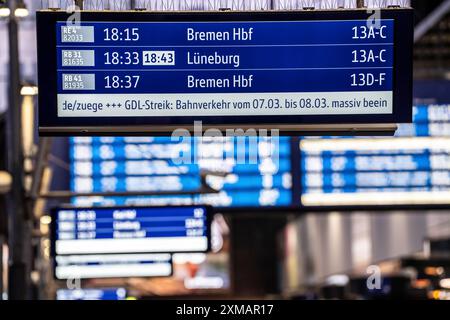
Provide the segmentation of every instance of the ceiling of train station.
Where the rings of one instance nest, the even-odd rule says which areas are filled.
[[[414,53],[414,73],[415,79],[450,79],[450,12],[447,12],[442,19],[437,20],[432,28],[421,38],[416,43]],[[439,0],[429,0],[425,1],[415,0],[412,4],[416,11],[416,25],[418,25],[445,1]]]

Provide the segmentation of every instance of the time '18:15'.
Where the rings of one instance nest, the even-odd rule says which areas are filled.
[[[140,77],[141,76],[134,75],[130,75],[120,76],[116,75],[110,76],[109,75],[104,77],[105,83],[105,89],[128,89],[137,88],[139,83]]]
[[[138,28],[126,28],[122,29],[116,28],[106,28],[103,30],[104,36],[104,40],[107,41],[137,41],[140,39],[139,30]]]

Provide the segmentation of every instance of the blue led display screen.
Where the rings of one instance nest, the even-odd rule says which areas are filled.
[[[276,13],[220,13],[192,14],[161,13],[157,16],[144,13],[86,13],[78,25],[68,24],[63,13],[38,13],[38,24],[43,32],[51,32],[37,41],[49,43],[40,47],[40,64],[52,73],[42,83],[44,93],[40,127],[48,132],[63,132],[65,127],[79,128],[80,133],[106,130],[105,132],[118,134],[118,126],[136,132],[155,130],[170,132],[167,128],[179,125],[192,126],[195,120],[201,120],[207,125],[223,126],[232,124],[255,125],[307,124],[377,123],[411,122],[411,108],[403,108],[411,103],[411,64],[412,16],[410,10],[385,10],[375,25],[364,11],[355,11]]]
[[[152,207],[114,208],[89,208],[85,209],[79,208],[57,209],[53,210],[54,222],[54,254],[60,255],[140,253],[163,252],[206,252],[209,248],[210,227],[209,222],[210,214],[206,207],[166,207],[162,208]]]
[[[393,90],[394,20],[382,20],[380,29],[368,29],[366,20],[348,21],[243,22],[239,23],[226,22],[150,23],[82,22],[80,28],[68,27],[66,22],[57,22],[58,92],[58,113],[62,116],[143,116],[147,115],[164,116],[182,115],[181,106],[199,101],[199,96],[184,100],[183,96],[154,97],[149,94],[190,93],[216,94],[221,93],[273,93],[273,99],[279,100],[279,112],[288,112],[287,106],[282,105],[283,96],[276,98],[275,92],[357,92],[374,91],[373,101],[383,100],[386,105],[381,111],[389,113],[388,105],[392,108],[392,97],[386,93]],[[82,93],[91,95],[104,94],[128,94],[116,96],[99,95],[90,101],[103,102],[103,110],[77,110],[75,101]],[[144,110],[127,108],[126,100],[151,104],[167,101],[167,109],[153,109],[146,104]],[[210,100],[227,101],[225,108],[232,115],[251,115],[247,112],[239,112],[230,99],[222,95],[211,95]],[[340,114],[339,109],[332,110],[333,101],[327,101],[324,114]],[[200,115],[219,115],[211,109],[191,111]],[[364,100],[350,94],[346,101],[364,104]],[[145,94],[142,101],[133,100],[129,94]],[[253,112],[266,116],[268,110],[253,108]],[[115,103],[123,98],[122,106],[107,107]],[[351,113],[365,113],[362,107]],[[296,110],[293,114],[306,113]],[[334,81],[323,81],[324,77]],[[78,77],[80,73],[85,77]]]

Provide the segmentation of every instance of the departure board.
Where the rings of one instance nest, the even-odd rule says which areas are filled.
[[[59,280],[71,279],[116,278],[143,277],[164,277],[171,276],[173,272],[172,263],[172,258],[170,254],[157,254],[140,253],[136,254],[95,254],[55,255],[54,260],[54,277]]]
[[[292,202],[291,139],[286,137],[196,138],[185,138],[181,140],[169,137],[70,137],[71,191],[84,193],[95,192],[151,191],[153,192],[170,191],[173,195],[113,197],[108,196],[96,197],[77,197],[72,200],[74,204],[83,206],[98,205],[174,205],[207,204],[217,207],[277,207],[290,206]],[[218,193],[196,193],[201,187],[201,171],[213,173],[206,178],[206,183]],[[193,191],[192,195],[176,194],[183,191]]]
[[[305,138],[300,142],[301,156],[301,180],[302,190],[301,203],[306,206],[369,205],[407,205],[450,204],[450,105],[419,105],[414,108],[414,124],[400,126],[395,138]]]
[[[188,206],[184,207],[163,207],[101,208],[79,208],[57,209],[53,210],[54,232],[53,236],[54,244],[53,249],[55,255],[111,254],[128,253],[179,252],[205,252],[209,250],[210,230],[210,213],[208,208],[203,206]]]
[[[260,13],[158,14],[132,13],[114,14],[86,13],[78,25],[69,24],[55,13],[45,12],[38,14],[43,19],[52,19],[51,45],[40,50],[40,61],[55,57],[52,77],[43,76],[56,94],[50,102],[42,104],[41,129],[64,131],[64,126],[77,127],[80,133],[103,131],[117,133],[125,127],[134,132],[151,131],[163,131],[172,126],[193,125],[195,120],[219,127],[241,124],[246,125],[285,124],[290,131],[300,124],[384,123],[411,122],[411,107],[400,110],[403,105],[411,105],[412,86],[410,58],[412,49],[412,10],[384,10],[377,23],[371,23],[367,13],[361,10],[288,14]]]

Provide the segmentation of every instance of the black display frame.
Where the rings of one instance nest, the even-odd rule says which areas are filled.
[[[39,104],[39,135],[59,136],[68,135],[109,135],[113,136],[128,135],[166,135],[177,128],[184,128],[192,132],[194,121],[203,121],[203,130],[214,128],[223,130],[230,128],[270,128],[279,129],[283,135],[316,134],[359,134],[379,134],[383,133],[391,134],[395,131],[397,123],[412,123],[412,88],[413,9],[409,8],[380,9],[380,19],[394,19],[394,37],[395,41],[394,66],[394,102],[393,113],[388,115],[352,115],[256,116],[244,121],[241,116],[207,117],[130,117],[125,119],[118,117],[84,118],[61,118],[57,117],[56,26],[57,21],[66,21],[71,15],[63,11],[44,10],[36,12],[37,22]],[[129,22],[148,21],[162,22],[173,21],[284,21],[307,20],[350,20],[373,19],[373,12],[365,9],[347,10],[275,11],[258,11],[236,12],[229,11],[169,12],[129,11],[118,12],[110,11],[84,11],[80,13],[81,20],[92,21],[125,21]]]

